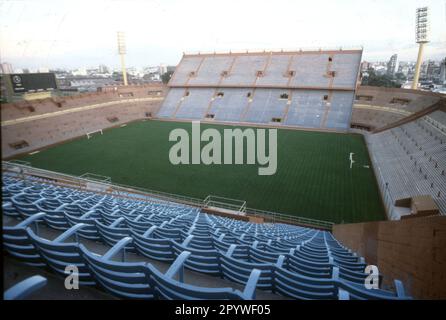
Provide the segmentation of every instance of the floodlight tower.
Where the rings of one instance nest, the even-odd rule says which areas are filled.
[[[127,77],[125,63],[125,57],[124,57],[126,52],[125,41],[125,36],[123,32],[119,32],[117,33],[118,45],[118,52],[120,56],[121,60],[121,64],[123,77],[124,86],[128,86]]]
[[[419,45],[419,49],[415,72],[412,87],[412,89],[417,89],[421,66],[423,53],[424,45],[429,42],[428,37],[428,33],[429,25],[428,16],[429,14],[428,7],[422,7],[416,9],[416,41]]]

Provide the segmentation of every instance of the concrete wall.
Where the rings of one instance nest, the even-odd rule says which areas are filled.
[[[334,236],[343,244],[364,257],[367,263],[377,265],[381,274],[385,285],[390,285],[394,278],[403,281],[408,294],[418,299],[446,299],[446,217],[442,216],[435,217],[417,218],[397,221],[387,221],[351,224],[335,225],[333,229]]]

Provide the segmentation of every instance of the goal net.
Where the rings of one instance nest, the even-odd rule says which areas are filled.
[[[103,130],[101,129],[94,131],[87,133],[86,132],[87,139],[90,139],[93,135],[98,134],[103,135]]]

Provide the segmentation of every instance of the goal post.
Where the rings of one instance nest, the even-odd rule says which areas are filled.
[[[221,197],[220,196],[208,195],[203,201],[203,208],[212,208],[222,210],[228,210],[239,215],[246,215],[246,201],[236,199]]]
[[[101,129],[98,130],[86,133],[87,139],[89,139],[95,134],[99,134],[103,135],[103,130]]]

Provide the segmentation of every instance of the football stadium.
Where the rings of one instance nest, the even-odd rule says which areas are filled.
[[[417,89],[389,88],[361,85],[361,64],[364,48],[339,48],[333,49],[310,49],[184,53],[168,83],[106,85],[94,92],[1,103],[2,157],[2,226],[4,299],[176,299],[285,300],[304,299],[327,300],[373,299],[396,300],[445,298],[446,182],[446,95]],[[11,81],[26,88],[25,75],[11,75]]]

